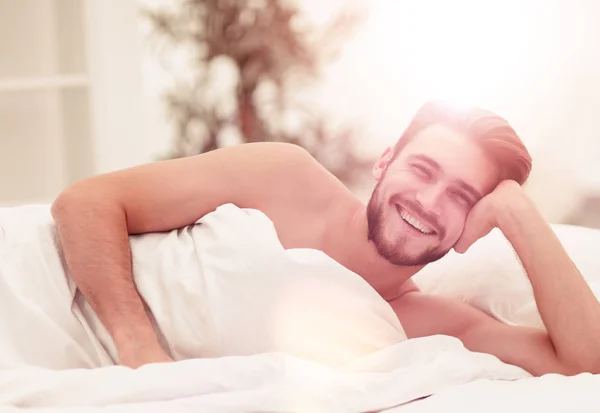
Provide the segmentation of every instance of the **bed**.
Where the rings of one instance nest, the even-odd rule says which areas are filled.
[[[261,412],[373,412],[418,413],[435,411],[496,412],[595,412],[600,411],[600,376],[585,373],[571,378],[553,374],[536,379],[518,367],[508,365],[491,356],[467,351],[459,340],[444,335],[408,340],[390,308],[361,279],[314,250],[283,251],[268,219],[259,213],[226,205],[188,228],[164,234],[150,234],[131,238],[136,282],[153,315],[164,344],[179,362],[167,364],[153,364],[134,370],[115,365],[115,348],[104,330],[69,278],[47,205],[6,208],[0,212],[0,302],[3,306],[0,324],[0,406],[2,411],[61,412]],[[493,231],[464,255],[451,254],[421,271],[414,279],[423,291],[455,297],[480,308],[507,323],[543,327],[532,298],[531,288],[514,253],[498,231]],[[554,225],[555,231],[597,295],[600,281],[600,259],[596,254],[600,230]],[[307,270],[316,277],[295,276],[292,289],[270,291],[282,271],[302,275]],[[310,295],[312,312],[299,314]],[[247,305],[235,310],[231,302],[243,299]],[[240,263],[244,264],[244,278],[238,277]],[[276,298],[282,290],[290,293],[282,300]],[[317,275],[326,272],[328,282]],[[230,258],[235,250],[239,259]]]

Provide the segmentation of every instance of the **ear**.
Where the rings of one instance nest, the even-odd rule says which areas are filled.
[[[383,153],[379,159],[375,164],[372,170],[372,175],[375,180],[379,181],[383,175],[384,172],[391,161],[394,155],[394,150],[392,147],[388,147]]]

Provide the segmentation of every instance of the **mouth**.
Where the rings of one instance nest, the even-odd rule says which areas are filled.
[[[414,215],[402,208],[397,204],[395,204],[396,209],[402,221],[403,221],[413,230],[423,235],[437,235],[437,231],[429,224],[418,218]]]

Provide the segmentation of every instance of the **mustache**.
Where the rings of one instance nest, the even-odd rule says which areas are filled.
[[[391,200],[395,203],[403,206],[407,208],[412,212],[418,215],[419,220],[423,221],[427,224],[434,229],[438,236],[442,238],[445,236],[445,229],[441,223],[438,220],[436,215],[424,210],[422,206],[417,202],[399,197],[396,197]]]

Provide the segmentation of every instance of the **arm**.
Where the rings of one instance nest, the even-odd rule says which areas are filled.
[[[531,282],[537,305],[559,360],[576,371],[600,373],[600,305],[587,283],[565,251],[554,232],[518,185],[509,183],[504,203],[498,204],[497,222],[498,226],[514,248]]]
[[[404,318],[415,335],[446,334],[458,337],[472,350],[494,354],[504,361],[518,365],[535,374],[553,373],[574,374],[583,372],[600,373],[600,305],[552,230],[516,182],[506,181],[498,186],[494,192],[481,200],[470,213],[463,234],[455,247],[456,252],[463,252],[478,239],[496,226],[501,229],[517,253],[531,281],[539,311],[548,332],[521,327],[506,326],[482,313],[463,304],[439,298],[425,298],[417,293],[404,299],[401,309],[408,313]]]
[[[461,340],[466,348],[472,351],[491,354],[506,363],[518,366],[538,377],[548,373],[575,374],[579,372],[558,358],[548,334],[542,330],[532,328],[509,326],[502,323],[474,307],[451,298],[427,295],[419,292],[411,292],[391,303],[401,322],[408,337],[413,338],[441,334],[455,337]]]
[[[310,157],[301,149],[291,145],[266,143],[242,145],[213,151],[197,156],[145,165],[90,178],[75,184],[63,191],[52,206],[52,213],[56,222],[67,265],[76,284],[114,340],[121,364],[135,367],[149,362],[168,361],[169,357],[163,351],[133,281],[128,234],[165,231],[187,226],[224,203],[233,203],[241,207],[261,209],[268,214],[272,205],[291,196],[297,188],[290,188],[287,177],[306,164]]]

